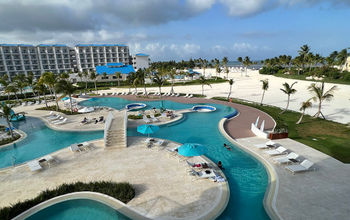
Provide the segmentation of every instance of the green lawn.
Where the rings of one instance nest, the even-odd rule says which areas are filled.
[[[250,106],[257,108],[269,114],[276,120],[277,126],[281,128],[288,126],[289,138],[305,144],[337,159],[345,163],[350,163],[350,128],[343,124],[321,119],[320,118],[316,119],[311,117],[312,116],[305,115],[301,124],[297,125],[296,122],[300,117],[300,113],[291,111],[288,111],[281,115],[280,112],[282,111],[280,108],[268,106],[261,106],[258,104],[248,103],[238,100],[233,99],[233,102]],[[225,98],[215,98],[213,99],[226,100]]]

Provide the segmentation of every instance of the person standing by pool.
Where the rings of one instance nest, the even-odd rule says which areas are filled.
[[[218,164],[217,164],[220,169],[223,170],[224,168],[223,169],[222,162],[220,161],[218,161]]]
[[[231,151],[232,149],[225,143],[224,142],[224,146],[226,149]]]

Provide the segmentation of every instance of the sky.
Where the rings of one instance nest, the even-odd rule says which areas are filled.
[[[225,56],[232,60],[237,60],[238,56],[248,56],[255,61],[284,54],[295,56],[300,46],[307,44],[311,47],[311,51],[326,56],[333,51],[350,47],[350,0],[97,0],[0,0],[0,43],[27,43],[35,45],[42,43],[61,43],[72,46],[78,43],[115,43],[128,45],[132,54],[142,52],[150,55],[152,61],[180,60],[192,58],[221,59]]]

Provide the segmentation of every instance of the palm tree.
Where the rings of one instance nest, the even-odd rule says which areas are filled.
[[[85,79],[85,95],[86,93],[87,87],[89,74],[86,70],[85,72],[84,70],[83,75]]]
[[[115,73],[117,80],[118,84],[118,88],[120,85],[120,79],[122,75],[121,76],[121,72],[117,72]]]
[[[14,82],[16,86],[19,90],[22,96],[23,96],[23,94],[26,99],[26,95],[27,94],[23,93],[23,89],[27,86],[26,79],[25,75],[24,74],[20,74],[16,76],[15,76],[14,80],[15,78]]]
[[[321,86],[314,83],[312,83],[308,88],[308,89],[314,96],[312,99],[319,102],[318,105],[318,110],[316,114],[312,117],[319,117],[321,114],[324,119],[325,119],[324,115],[322,114],[321,109],[323,101],[329,101],[333,98],[334,94],[333,96],[334,91],[337,89],[337,86],[335,86],[331,87],[328,91],[325,91],[324,86],[324,82],[322,82]]]
[[[242,57],[238,57],[237,60],[239,62],[242,64],[243,64],[243,58]],[[241,71],[241,75],[242,77],[242,73]]]
[[[161,97],[161,86],[164,84],[165,80],[162,75],[161,73],[157,73],[154,75],[153,82],[158,85],[160,95]]]
[[[45,85],[41,82],[39,83],[38,83],[34,86],[33,90],[36,90],[38,93],[40,99],[40,93],[42,93],[44,97],[46,107],[48,107],[47,102],[46,95],[47,89]]]
[[[174,88],[173,90],[174,85],[175,81],[174,83],[176,74],[176,70],[174,67],[172,70],[168,72],[168,74],[171,80],[171,89],[170,93],[173,94],[174,92]]]
[[[346,60],[349,54],[347,53],[347,49],[342,49],[344,50],[341,50],[337,56],[337,64],[342,66],[342,70],[346,62]]]
[[[218,77],[219,74],[219,77],[221,72],[220,61],[217,59],[215,59],[215,63],[216,75],[216,81]]]
[[[309,53],[310,49],[311,48],[307,45],[303,45],[298,52],[300,57],[301,57],[302,63],[302,70],[304,70],[304,66],[307,55]]]
[[[211,86],[208,81],[204,76],[200,76],[199,81],[202,86],[202,96],[204,96],[204,86],[207,85],[211,87]]]
[[[260,80],[262,83],[262,88],[263,92],[260,104],[261,106],[264,98],[265,91],[267,91],[269,87],[269,84],[268,79],[264,79],[266,80]]]
[[[248,67],[252,64],[252,62],[248,56],[246,56],[243,61],[243,65],[245,66],[246,72],[246,77],[247,75],[247,71]]]
[[[229,82],[230,87],[228,97],[228,101],[229,99],[231,94],[232,88],[233,83],[234,83],[233,79],[230,79]]]
[[[8,95],[8,100],[10,100],[10,94],[13,93],[14,93],[15,97],[16,97],[17,101],[19,100],[17,95],[18,89],[13,83],[8,84],[5,88],[5,93],[9,94]]]
[[[103,79],[106,79],[107,77],[107,73],[105,72],[101,75],[103,75]]]
[[[204,77],[205,75],[205,71],[208,66],[208,60],[204,59],[202,62],[203,72]]]
[[[72,84],[72,83],[64,79],[60,79],[55,85],[55,88],[57,92],[63,93],[64,95],[68,95],[70,100],[70,110],[72,114],[73,112],[72,99],[71,97],[74,92],[76,89]]]
[[[34,74],[31,72],[30,71],[27,75],[26,80],[27,85],[28,85],[32,88],[32,92],[34,96],[36,95],[34,91],[34,86],[35,88],[36,83],[34,79]]]
[[[223,57],[222,61],[222,65],[223,64],[226,75],[227,80],[228,78],[228,73],[229,73],[227,65],[228,61],[228,58],[227,57]]]
[[[5,118],[6,121],[12,138],[14,138],[14,136],[12,128],[10,122],[11,117],[11,113],[13,113],[12,109],[7,105],[4,103],[0,105],[0,107],[2,111],[1,113],[0,111],[0,117],[1,117]]]
[[[286,81],[283,85],[284,88],[279,89],[284,92],[286,95],[287,93],[288,98],[287,100],[287,104],[286,108],[279,114],[283,114],[286,110],[287,112],[288,106],[289,108],[290,98],[291,94],[293,94],[298,90],[294,89],[293,90],[293,86],[297,83],[297,81],[295,82],[290,85],[289,85]]]
[[[97,75],[95,71],[91,71],[90,74],[90,79],[94,81],[94,83],[96,94],[98,94],[96,82],[97,79]]]
[[[57,81],[57,79],[56,75],[51,72],[46,72],[42,74],[39,80],[39,83],[41,83],[47,86],[52,94],[53,91],[55,97],[56,107],[56,111],[60,110],[59,109],[58,100],[56,92],[55,85]]]
[[[299,119],[296,123],[296,124],[300,124],[302,120],[305,113],[305,111],[306,109],[311,107],[312,106],[311,99],[312,98],[308,99],[307,101],[301,103],[300,111],[302,111],[301,117]]]

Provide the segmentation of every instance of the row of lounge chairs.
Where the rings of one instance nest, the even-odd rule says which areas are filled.
[[[280,157],[274,158],[273,159],[274,162],[280,164],[288,164],[295,163],[291,165],[287,165],[285,168],[294,174],[299,172],[310,171],[314,163],[306,159],[304,159],[301,163],[300,156],[294,152],[290,151],[279,144],[272,141],[268,141],[267,143],[263,144],[258,144],[254,145],[256,148],[261,149],[271,149],[264,151],[264,153],[270,156],[285,155]]]
[[[30,102],[22,102],[21,106],[22,105],[23,106],[38,105],[42,103],[42,102],[38,100],[39,101],[33,102],[28,101]]]
[[[84,143],[77,144],[73,144],[68,148],[73,152],[79,152],[86,151],[90,149],[91,149],[91,144],[87,142],[82,142]]]
[[[56,125],[60,125],[65,124],[68,120],[68,118],[66,118],[58,114],[55,114],[52,110],[47,116],[46,114],[46,119],[52,124]]]

